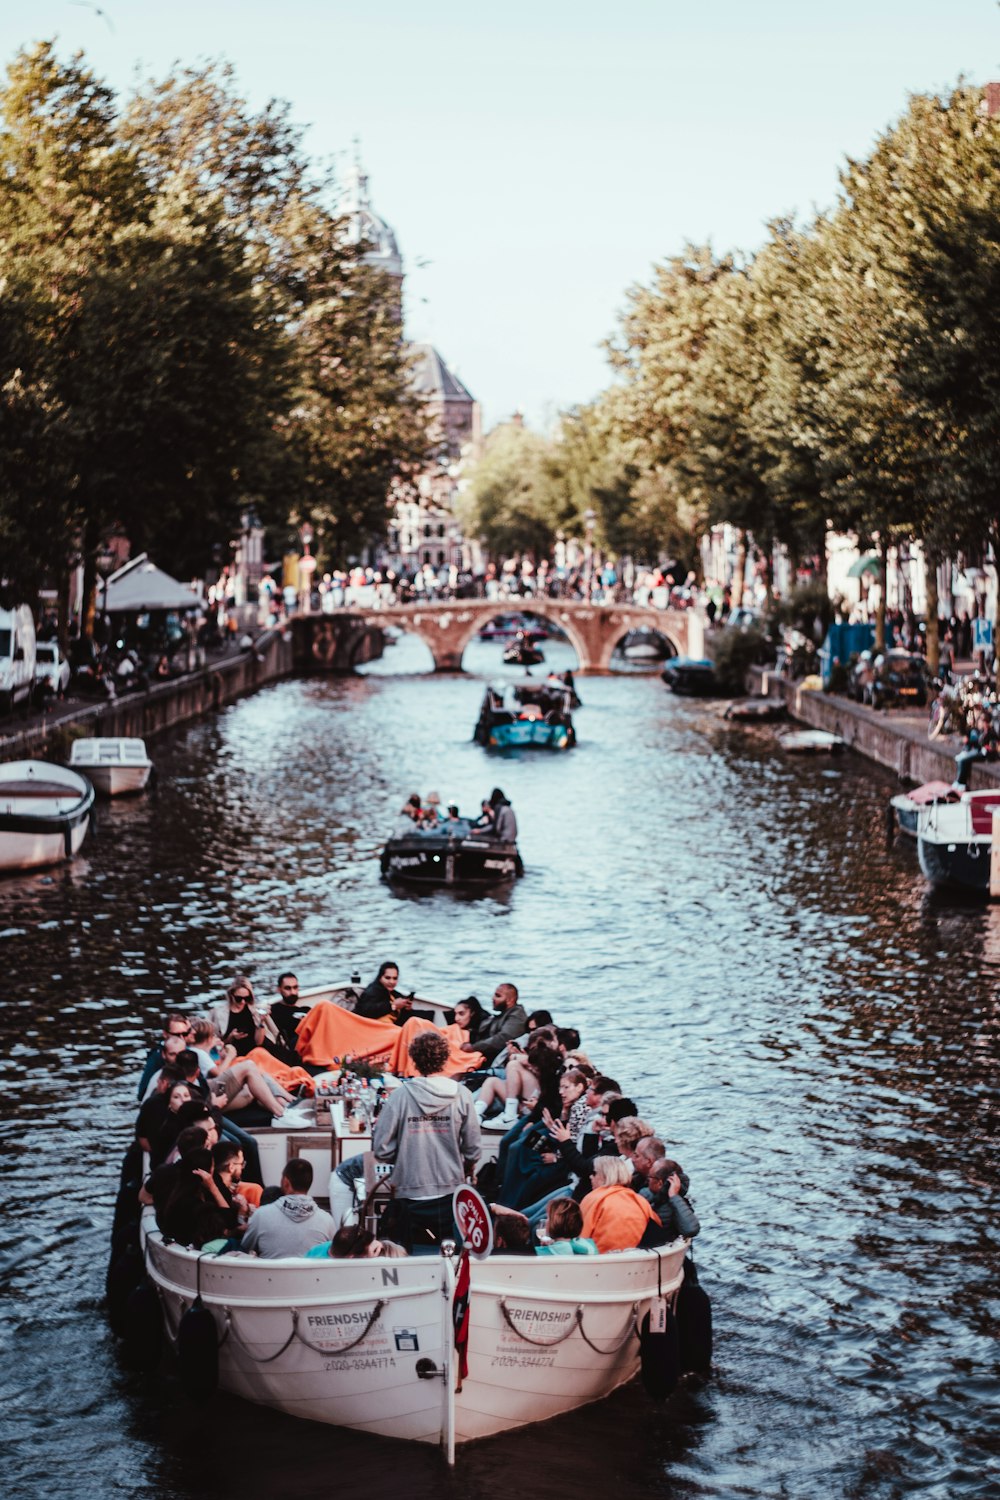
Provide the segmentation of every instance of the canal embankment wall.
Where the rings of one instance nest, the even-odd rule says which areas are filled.
[[[0,761],[24,759],[65,759],[72,740],[81,736],[154,738],[158,733],[197,718],[253,692],[268,683],[291,675],[297,666],[292,631],[279,628],[261,634],[251,646],[209,662],[201,668],[169,681],[153,684],[146,690],[118,698],[36,715],[19,728],[13,718],[0,736]]]
[[[912,714],[899,710],[877,711],[836,694],[807,689],[765,667],[751,670],[752,690],[764,696],[785,701],[789,715],[807,726],[839,735],[852,749],[896,773],[903,783],[918,785],[934,780],[952,782],[955,772],[955,756],[960,744],[956,739],[942,742],[928,740],[926,713]],[[1000,785],[1000,764],[982,763],[973,766],[971,787],[987,788]]]

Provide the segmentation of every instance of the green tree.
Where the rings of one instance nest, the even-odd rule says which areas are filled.
[[[536,558],[549,555],[557,527],[552,508],[553,474],[550,445],[543,437],[516,423],[506,423],[494,428],[485,440],[483,455],[471,470],[456,503],[456,512],[466,535],[480,538],[491,558],[498,561],[522,552]]]

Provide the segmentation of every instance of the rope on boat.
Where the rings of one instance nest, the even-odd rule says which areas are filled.
[[[312,1351],[321,1355],[339,1357],[357,1346],[368,1336],[386,1305],[385,1299],[378,1299],[366,1324],[357,1336],[347,1343],[334,1347],[315,1344],[299,1328],[300,1312],[298,1308],[291,1308],[292,1326],[288,1338],[274,1354],[264,1357],[257,1354],[246,1344],[237,1331],[231,1308],[224,1308],[226,1329],[219,1346],[231,1334],[234,1341],[256,1362],[263,1365],[276,1361],[289,1347],[295,1338]]]
[[[571,1320],[566,1330],[556,1337],[548,1340],[542,1340],[531,1337],[516,1325],[505,1298],[500,1298],[499,1304],[502,1315],[512,1332],[524,1341],[541,1348],[555,1347],[571,1337],[577,1329],[586,1344],[597,1353],[609,1355],[617,1353],[638,1330],[638,1303],[633,1303],[630,1321],[620,1341],[611,1348],[602,1348],[595,1344],[586,1333],[583,1322],[583,1304],[577,1304]]]

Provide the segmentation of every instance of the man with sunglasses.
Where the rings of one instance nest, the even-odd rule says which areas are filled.
[[[137,1098],[140,1102],[146,1097],[151,1081],[167,1059],[168,1051],[175,1056],[188,1045],[193,1032],[193,1025],[181,1012],[171,1011],[164,1016],[162,1024],[162,1039],[154,1045],[147,1055],[137,1090]],[[179,1046],[174,1040],[168,1048],[164,1045],[172,1038],[179,1039]]]

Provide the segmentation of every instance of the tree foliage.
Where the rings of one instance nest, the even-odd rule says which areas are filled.
[[[413,393],[392,297],[328,205],[330,183],[313,176],[285,107],[274,102],[256,114],[238,97],[228,68],[188,70],[137,93],[124,110],[77,56],[62,64],[48,42],[17,56],[0,93],[0,257],[4,293],[0,315],[0,529],[4,574],[29,598],[45,569],[61,574],[82,557],[92,580],[95,551],[115,531],[184,576],[202,572],[236,532],[249,497],[269,521],[292,526],[309,516],[337,554],[360,548],[385,532],[391,484],[421,460],[429,447],[424,414]]]

